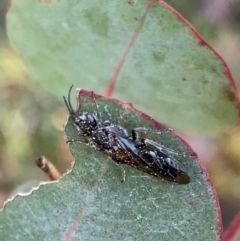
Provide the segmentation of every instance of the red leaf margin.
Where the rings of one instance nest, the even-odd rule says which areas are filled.
[[[236,238],[239,233],[240,236],[240,212],[239,212],[234,219],[226,231],[225,230],[224,237],[224,241],[232,241]]]
[[[142,28],[147,14],[151,9],[153,3],[157,1],[157,2],[171,12],[182,22],[190,29],[193,34],[194,37],[198,40],[199,46],[206,47],[218,58],[223,65],[225,69],[224,73],[229,81],[231,86],[233,87],[236,99],[236,107],[238,111],[238,120],[236,124],[236,126],[240,126],[240,91],[238,91],[238,88],[236,83],[233,78],[229,68],[227,64],[222,57],[213,47],[209,45],[205,39],[201,36],[189,21],[185,19],[182,15],[169,5],[163,0],[148,0],[148,3],[139,25],[135,32],[128,43],[126,48],[120,61],[116,67],[113,76],[110,81],[107,89],[105,94],[107,97],[111,97],[115,91],[118,78],[119,75],[122,69],[123,69],[124,63],[128,54],[133,46]]]
[[[93,97],[93,95],[96,100],[98,99],[102,99],[109,100],[109,99],[117,104],[128,108],[134,112],[138,114],[144,119],[150,123],[152,123],[156,129],[168,129],[170,134],[178,138],[187,148],[187,150],[190,154],[190,155],[195,157],[200,167],[202,172],[205,176],[205,177],[211,188],[215,202],[215,205],[217,209],[218,223],[218,229],[219,233],[220,241],[224,241],[223,236],[223,228],[221,210],[219,201],[217,193],[207,172],[206,168],[195,152],[193,150],[189,144],[172,130],[173,129],[170,130],[165,126],[143,112],[135,108],[134,107],[132,103],[128,102],[123,102],[119,100],[114,98],[110,98],[99,94],[96,94],[95,92],[83,89],[77,89],[77,100],[81,99],[80,98],[80,96],[89,96]],[[77,101],[78,105],[77,109],[81,108],[80,107],[79,101]],[[190,203],[190,205],[194,205],[192,204]]]

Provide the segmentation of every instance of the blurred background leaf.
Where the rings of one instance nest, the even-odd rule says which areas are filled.
[[[237,111],[234,89],[228,78],[228,71],[220,60],[208,47],[202,39],[196,37],[187,25],[160,3],[155,1],[141,1],[133,0],[129,2],[113,0],[104,4],[100,4],[96,1],[83,0],[74,2],[74,9],[69,1],[33,2],[19,0],[13,3],[7,18],[8,35],[14,48],[20,53],[30,75],[36,80],[47,90],[59,99],[66,93],[66,89],[73,83],[79,87],[96,91],[101,94],[105,93],[111,79],[118,78],[114,92],[114,96],[123,101],[132,102],[135,106],[151,116],[173,128],[185,133],[211,136],[227,129],[237,122]],[[125,55],[127,55],[123,65],[120,64]]]

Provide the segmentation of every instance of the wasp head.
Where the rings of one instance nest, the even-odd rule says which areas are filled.
[[[70,116],[73,121],[74,124],[77,128],[79,132],[83,135],[88,136],[86,135],[91,135],[92,131],[96,129],[97,125],[97,121],[94,115],[89,113],[85,113],[78,115],[77,114],[74,110],[71,103],[70,99],[71,91],[73,87],[73,85],[72,85],[69,90],[68,94],[68,98],[66,99],[67,98],[63,96],[64,101],[67,108]]]

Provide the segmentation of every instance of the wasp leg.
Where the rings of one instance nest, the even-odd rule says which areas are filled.
[[[136,141],[137,139],[137,134],[134,128],[132,131],[132,137],[133,141]]]
[[[184,153],[179,153],[169,148],[167,148],[163,145],[159,143],[154,141],[147,138],[141,138],[141,144],[143,147],[149,144],[160,150],[162,152],[167,152],[168,154],[184,156],[187,155]],[[149,130],[154,132],[157,133],[161,133],[156,130],[148,129],[144,127],[137,127],[132,130],[132,135],[133,141],[136,141],[137,139],[137,132],[140,132],[145,133],[149,131]],[[170,133],[170,130],[169,131]]]
[[[138,128],[134,128],[132,131],[132,137],[133,141],[136,141],[138,137],[138,134],[136,133],[142,133],[146,134],[148,132],[153,132],[159,134],[163,133],[163,131],[158,130],[150,129],[143,127],[136,127]],[[168,131],[164,131],[165,133],[170,131],[169,129]]]

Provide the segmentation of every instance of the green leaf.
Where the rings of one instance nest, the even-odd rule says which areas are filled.
[[[11,42],[15,49],[20,52],[31,76],[42,84],[45,88],[59,98],[64,94],[67,87],[74,83],[78,87],[95,90],[100,93],[105,93],[111,79],[118,80],[115,96],[119,99],[132,102],[140,109],[171,127],[191,133],[197,133],[203,135],[212,135],[227,129],[237,121],[237,115],[236,100],[229,71],[222,61],[211,49],[184,21],[180,16],[168,9],[163,2],[136,0],[125,1],[113,0],[109,1],[89,0],[74,1],[64,0],[45,0],[39,1],[19,0],[13,2],[7,18],[8,34]]]
[[[107,99],[97,96],[96,101],[102,118],[116,124],[124,125],[128,131],[135,127],[145,127],[158,130],[158,133],[151,131],[147,132],[148,137],[178,152],[185,153],[185,155],[177,155],[176,157],[186,169],[192,181],[186,185],[181,185],[156,178],[132,167],[123,165],[117,165],[105,155],[82,141],[74,141],[70,146],[72,152],[76,159],[72,172],[65,176],[58,182],[50,184],[42,184],[38,191],[33,191],[30,196],[22,197],[18,196],[7,204],[0,215],[0,235],[9,241],[14,240],[40,240],[86,240],[90,241],[127,240],[139,240],[184,241],[188,240],[201,241],[221,240],[221,231],[217,204],[217,198],[205,172],[191,149],[179,138],[151,118],[136,110],[129,104]],[[79,111],[93,113],[97,108],[91,92],[81,90],[79,97]],[[84,140],[77,132],[74,124],[70,120],[66,127],[67,139]],[[121,183],[123,177],[122,168],[124,168],[126,178],[125,182]]]

